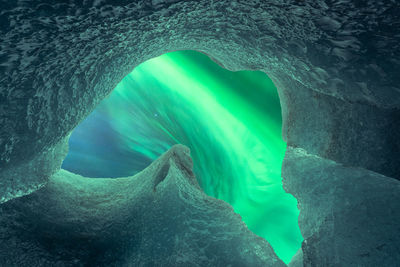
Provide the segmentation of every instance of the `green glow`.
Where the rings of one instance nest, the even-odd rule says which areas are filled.
[[[201,186],[207,194],[229,202],[242,217],[249,228],[255,233],[267,239],[279,257],[287,263],[300,247],[302,240],[297,221],[299,212],[295,198],[283,191],[281,180],[281,167],[286,145],[281,138],[281,113],[278,95],[275,87],[269,78],[262,72],[231,72],[223,69],[202,53],[191,51],[180,51],[167,54],[144,62],[123,79],[106,100],[102,102],[98,109],[109,121],[110,126],[116,134],[120,150],[129,153],[133,151],[150,161],[155,159],[172,145],[179,142],[190,147],[196,175]],[[132,168],[131,174],[140,170]]]

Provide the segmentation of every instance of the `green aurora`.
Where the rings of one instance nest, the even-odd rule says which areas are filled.
[[[282,123],[280,103],[276,88],[264,72],[246,71],[232,72],[222,68],[202,53],[193,51],[176,51],[144,62],[123,79],[113,91],[84,122],[80,124],[72,134],[70,140],[70,151],[63,164],[63,168],[89,177],[115,177],[132,175],[140,171],[174,144],[180,143],[190,147],[196,175],[200,185],[207,194],[230,203],[242,217],[248,228],[258,235],[267,239],[281,259],[287,264],[301,246],[302,238],[298,225],[297,200],[282,189],[281,168],[286,146],[282,139],[281,132]]]

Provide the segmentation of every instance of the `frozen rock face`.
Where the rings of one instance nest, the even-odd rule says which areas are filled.
[[[400,171],[400,87],[400,2],[395,0],[375,1],[318,0],[202,1],[122,0],[48,1],[0,1],[0,202],[29,193],[45,185],[50,176],[58,170],[65,151],[63,142],[73,128],[137,65],[149,58],[180,49],[191,49],[205,52],[222,65],[231,70],[248,69],[265,71],[277,84],[281,98],[284,124],[283,135],[290,146],[304,149],[325,163],[324,158],[334,160],[342,178],[337,181],[336,172],[323,172],[325,167],[317,162],[313,173],[303,171],[303,167],[290,160],[283,167],[284,173],[307,186],[306,177],[311,177],[328,203],[326,212],[332,212],[341,223],[347,217],[350,228],[341,227],[339,232],[331,231],[331,224],[312,230],[325,215],[303,211],[300,226],[307,241],[303,247],[304,263],[317,266],[343,259],[345,265],[352,259],[356,265],[364,265],[367,259],[374,263],[391,248],[367,241],[356,230],[354,236],[351,229],[375,229],[368,235],[371,240],[387,240],[376,230],[379,225],[385,225],[385,233],[399,233],[394,224],[396,213],[388,213],[392,206],[383,209],[381,218],[377,212],[386,196],[394,194],[386,182],[397,188]],[[351,207],[357,207],[357,194],[365,198],[365,188],[373,183],[382,184],[376,201],[366,200],[365,216],[372,216],[367,224],[347,214],[346,202],[333,200],[338,193],[330,190],[334,180],[347,189],[354,185],[354,179],[361,182],[359,191],[343,191],[355,194],[348,200]],[[301,208],[318,204],[312,193],[299,185],[289,190],[300,200]],[[56,178],[52,178],[50,185],[34,194],[7,202],[2,209],[23,207],[22,203],[33,198],[39,199],[40,192],[50,192]],[[364,249],[351,247],[364,242],[369,247],[363,259],[358,252]],[[399,258],[394,251],[381,262],[389,264]],[[360,167],[367,174],[362,180],[353,168],[340,166]],[[400,238],[394,234],[390,242],[396,243]],[[50,204],[57,200],[45,194]],[[336,240],[331,238],[338,233],[343,234]],[[368,250],[376,245],[377,251]],[[373,174],[368,169],[384,175]],[[90,240],[91,235],[80,240]],[[311,236],[328,238],[322,240]],[[352,248],[344,251],[345,245]]]
[[[177,144],[142,172],[132,177],[113,179],[96,179],[86,178],[61,170],[54,175],[46,186],[32,194],[12,200],[0,206],[0,266],[170,266],[285,266],[277,257],[267,242],[249,231],[241,219],[227,203],[205,195],[200,189],[192,172],[192,163],[188,148]]]

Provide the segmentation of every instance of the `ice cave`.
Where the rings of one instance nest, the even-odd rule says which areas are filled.
[[[393,0],[371,1],[341,0],[195,0],[59,0],[0,0],[0,266],[317,266],[400,266],[400,249],[400,2]]]
[[[264,73],[247,71],[232,72],[222,68],[205,55],[194,51],[178,51],[169,53],[142,63],[123,79],[106,99],[102,101],[86,119],[74,129],[69,139],[69,151],[63,163],[62,168],[73,173],[88,177],[122,177],[131,176],[141,171],[175,144],[182,144],[188,147],[193,161],[193,171],[200,186],[207,195],[223,200],[231,205],[242,218],[248,228],[269,242],[278,256],[288,263],[300,247],[302,240],[297,221],[298,217],[297,202],[294,197],[283,190],[281,180],[281,168],[286,145],[281,136],[281,111],[277,89]]]

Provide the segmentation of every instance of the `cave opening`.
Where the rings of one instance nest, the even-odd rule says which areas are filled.
[[[281,136],[282,120],[280,103],[276,87],[264,72],[256,71],[242,71],[232,72],[221,67],[206,55],[196,51],[175,51],[149,60],[141,64],[122,80],[109,96],[104,99],[90,115],[74,129],[69,140],[69,152],[63,163],[62,168],[77,174],[88,177],[120,177],[131,176],[141,171],[173,145],[179,143],[190,147],[194,165],[194,171],[201,187],[206,194],[230,203],[251,231],[267,240],[281,259],[287,264],[301,246],[302,239],[297,220],[299,213],[296,199],[282,189],[281,168],[286,146]]]

